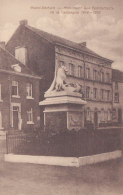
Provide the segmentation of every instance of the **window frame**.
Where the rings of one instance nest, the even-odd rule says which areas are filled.
[[[114,94],[114,101],[115,103],[119,103],[119,94],[120,93],[116,92]],[[116,95],[117,93],[117,97]]]
[[[97,88],[93,88],[93,98],[96,99],[97,99]]]
[[[19,82],[15,80],[12,81],[12,89],[11,93],[12,97],[20,98],[19,93]],[[13,87],[16,87],[16,92],[18,93],[14,94],[13,93]],[[17,84],[13,84],[15,82]]]
[[[110,101],[110,90],[106,90],[107,94],[107,101]]]
[[[116,80],[115,85],[115,90],[118,90],[118,82]]]
[[[105,81],[104,76],[104,72],[102,70],[101,75],[101,82],[104,82]]]
[[[74,64],[70,63],[69,64],[69,75],[71,76],[75,76],[75,68]]]
[[[104,89],[100,89],[100,99],[103,100],[104,100]]]
[[[89,99],[90,97],[90,87],[88,86],[86,86],[86,98]],[[87,96],[87,94],[88,94],[88,95]]]
[[[101,114],[101,120],[99,121],[104,122],[105,120],[105,111],[102,107],[100,114]]]
[[[26,94],[27,92],[26,98],[29,99],[34,99],[33,96],[33,84],[31,82],[27,82],[29,83],[26,83]],[[31,93],[30,94],[30,92],[31,92]]]
[[[78,77],[81,78],[83,77],[82,68],[82,66],[80,65],[78,65]]]
[[[86,119],[87,121],[91,121],[91,109],[88,107],[87,106],[86,113]]]
[[[97,74],[98,72],[95,68],[93,71],[93,80],[96,81],[97,79]]]
[[[110,73],[106,73],[106,79],[107,83],[110,83]]]
[[[88,67],[86,67],[86,79],[90,79],[90,68]]]
[[[33,109],[31,107],[30,110],[27,110],[27,124],[34,124],[33,119]],[[28,119],[29,119],[29,120],[28,121]],[[30,121],[30,119],[31,119],[31,120]]]

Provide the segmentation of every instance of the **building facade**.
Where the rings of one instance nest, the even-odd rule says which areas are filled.
[[[99,126],[99,124],[104,123],[111,122],[112,118],[112,74],[111,63],[110,61],[105,59],[101,59],[100,57],[82,53],[78,51],[70,49],[69,48],[57,45],[55,48],[55,52],[56,66],[57,67],[62,64],[63,64],[67,67],[68,71],[67,80],[68,83],[73,83],[75,86],[77,82],[82,87],[83,99],[87,101],[87,103],[85,107],[85,119],[86,123],[91,122],[97,126]]]
[[[24,130],[31,129],[37,122],[40,116],[38,102],[39,104],[39,83],[40,77],[39,77],[17,60],[7,51],[3,48],[3,44],[1,48],[0,46],[0,130],[10,131],[13,130]]]
[[[120,70],[113,69],[112,72],[112,78],[113,94],[113,111],[112,116],[113,122],[115,122],[119,124],[122,124],[123,122],[123,72],[119,71]]]
[[[20,24],[18,28],[6,45],[6,49],[14,55],[17,59],[23,63],[37,74],[43,77],[40,83],[40,94],[41,92],[40,100],[44,99],[44,93],[49,87],[53,79],[55,72],[59,66],[64,65],[68,68],[67,83],[71,83],[74,85],[79,84],[82,88],[83,99],[87,101],[87,105],[85,107],[85,120],[87,123],[90,122],[98,126],[103,123],[111,122],[112,118],[112,69],[111,67],[112,61],[100,56],[86,47],[86,43],[76,43],[65,39],[34,28],[28,25],[27,21],[23,20],[25,21],[20,21]],[[41,118],[44,116],[42,114]]]

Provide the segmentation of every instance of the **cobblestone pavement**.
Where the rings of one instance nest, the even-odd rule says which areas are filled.
[[[94,165],[81,167],[79,168],[52,166],[39,165],[29,164],[13,163],[1,162],[0,171],[0,195],[123,195],[123,164],[122,160],[116,160]]]

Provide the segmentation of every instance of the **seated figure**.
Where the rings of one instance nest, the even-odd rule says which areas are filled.
[[[68,90],[72,92],[77,92],[82,94],[82,86],[78,83],[72,84],[74,83],[66,83],[67,72],[68,72],[67,68],[63,65],[62,66],[61,65],[55,73],[55,76],[53,81],[50,87],[45,93],[48,93],[54,91],[68,91]]]

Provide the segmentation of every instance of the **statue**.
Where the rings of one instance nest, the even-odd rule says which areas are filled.
[[[62,66],[61,65],[55,73],[55,76],[53,81],[50,87],[45,93],[49,93],[53,91],[63,91],[76,92],[82,94],[82,86],[78,83],[66,83],[67,72],[68,72],[67,68],[63,65]]]
[[[63,64],[62,66],[58,68],[57,72],[55,72],[55,76],[53,81],[50,87],[46,92],[47,93],[53,91],[53,90],[60,91],[65,89],[65,83],[66,77],[67,69]]]

